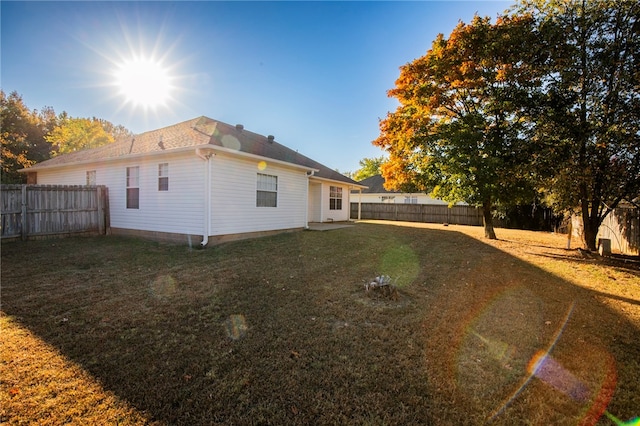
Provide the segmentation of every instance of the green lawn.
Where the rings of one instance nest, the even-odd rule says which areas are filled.
[[[608,414],[626,421],[640,414],[640,271],[637,263],[608,262],[565,249],[566,236],[497,229],[499,241],[483,241],[481,228],[433,225],[360,223],[355,226],[327,232],[305,231],[220,245],[203,250],[116,237],[66,239],[2,244],[0,371],[0,423],[13,424],[292,424],[386,425],[409,424],[538,424],[615,424]],[[392,276],[398,288],[397,300],[364,290],[364,284],[382,274]]]

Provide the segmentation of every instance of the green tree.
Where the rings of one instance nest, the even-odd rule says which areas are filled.
[[[50,146],[44,138],[45,134],[55,126],[57,120],[52,107],[45,107],[39,112],[35,110],[29,110],[23,101],[22,97],[15,91],[6,96],[4,92],[0,90],[0,132],[1,154],[0,160],[1,168],[0,182],[5,183],[25,183],[26,175],[17,172],[19,170],[50,158]]]
[[[640,48],[640,2],[624,0],[584,0],[550,1],[524,0],[515,13],[528,13],[534,15],[539,49],[548,53],[544,61],[531,64],[545,77],[537,95],[538,109],[531,117],[533,123],[531,140],[539,153],[532,159],[537,163],[537,170],[546,172],[544,190],[557,209],[578,209],[585,225],[583,235],[585,247],[594,251],[599,227],[605,217],[624,199],[632,200],[640,194]]]
[[[446,40],[441,33],[426,55],[402,67],[395,88],[387,92],[401,103],[398,109],[380,122],[381,134],[373,143],[389,152],[389,160],[381,166],[387,189],[405,190],[417,188],[452,203],[462,201],[482,207],[486,238],[496,239],[493,227],[493,211],[496,205],[508,206],[524,198],[532,199],[534,194],[526,164],[527,156],[522,136],[527,127],[520,117],[530,85],[535,85],[537,81],[527,64],[515,57],[514,47],[530,44],[532,19],[525,15],[501,18],[493,26],[488,18],[475,17],[470,24],[460,23]]]
[[[118,140],[122,138],[129,138],[133,136],[133,134],[130,130],[125,127],[121,125],[115,125],[107,120],[101,119],[97,119],[100,123],[105,131],[112,136],[114,140]]]
[[[364,158],[359,161],[360,168],[354,172],[352,178],[357,181],[361,181],[368,178],[376,175],[381,174],[381,166],[385,161],[384,155],[379,157],[369,158]]]
[[[115,138],[109,131],[113,132],[118,136],[126,135],[128,131],[121,126],[115,126],[108,121],[95,118],[81,118],[63,117],[58,125],[45,137],[48,142],[52,144],[54,151],[54,155],[64,154],[86,149],[99,147],[114,142]]]

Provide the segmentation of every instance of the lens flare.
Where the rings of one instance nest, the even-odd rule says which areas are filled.
[[[168,298],[172,296],[176,293],[176,280],[172,276],[168,275],[158,275],[149,285],[149,290],[152,296],[157,299],[164,299]]]
[[[264,161],[260,161],[257,166],[258,170],[263,171],[266,169],[267,165],[268,164]]]
[[[408,245],[395,245],[391,242],[383,255],[380,270],[382,274],[390,276],[393,279],[396,286],[400,287],[408,285],[412,283],[418,275],[420,271],[420,263],[414,251]]]
[[[225,322],[225,327],[228,337],[234,340],[237,340],[243,337],[246,333],[248,329],[244,315],[240,314],[232,314]]]
[[[626,422],[619,419],[607,411],[605,411],[605,415],[618,426],[640,426],[640,417],[635,417]]]
[[[543,382],[570,397],[574,400],[582,404],[588,402],[591,396],[588,387],[578,379],[571,373],[565,369],[554,359],[548,353],[540,351],[534,355],[527,367],[528,373],[543,381]]]
[[[519,385],[513,393],[490,415],[489,420],[491,421],[497,417],[509,406],[528,384],[534,376],[532,373],[528,373],[526,377],[521,380]],[[544,353],[550,353],[555,346],[563,332],[572,314],[575,307],[575,302],[573,302],[568,309],[560,327],[556,332],[553,339],[547,349]]]
[[[488,339],[474,331],[472,331],[473,335],[479,338],[486,346],[487,350],[492,357],[492,358],[501,363],[506,363],[510,361],[514,357],[516,350],[515,346],[513,346],[501,341],[493,339]]]
[[[239,151],[241,149],[241,145],[239,140],[235,137],[231,135],[225,135],[221,137],[221,142],[224,147],[235,151]]]

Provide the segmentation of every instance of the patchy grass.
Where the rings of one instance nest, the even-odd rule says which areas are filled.
[[[451,424],[594,424],[612,424],[603,411],[625,420],[640,415],[640,273],[636,263],[606,262],[564,249],[566,238],[551,234],[497,229],[501,241],[482,241],[480,228],[415,224],[365,223],[330,232],[301,232],[226,244],[204,250],[115,237],[10,243],[2,245],[2,304],[0,354],[0,421],[9,424],[111,423],[116,424]],[[363,285],[381,273],[393,277],[400,293],[396,301],[366,294]]]

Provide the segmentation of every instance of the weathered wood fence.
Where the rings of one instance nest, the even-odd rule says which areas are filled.
[[[361,219],[402,221],[432,223],[442,223],[477,226],[483,226],[483,219],[481,209],[469,206],[454,206],[450,208],[446,205],[396,204],[389,203],[361,203]],[[612,248],[624,254],[633,255],[640,255],[640,208],[616,208],[607,216],[600,227],[598,237],[610,239],[612,244]],[[581,237],[582,222],[578,216],[574,216],[573,234],[577,237]],[[512,227],[514,224],[504,219],[494,218],[494,227]],[[350,218],[358,219],[358,203],[351,203]]]
[[[413,204],[375,203],[361,203],[360,219],[367,219],[401,221],[434,223],[441,223],[480,226],[484,223],[481,209],[474,207],[457,205],[450,208],[446,205]],[[350,214],[352,219],[358,219],[358,203],[351,203],[351,209]],[[498,219],[493,223],[497,226]]]
[[[597,238],[602,238],[611,240],[611,247],[614,251],[618,251],[623,254],[640,256],[640,209],[633,207],[620,207],[613,210],[604,220],[600,226]],[[582,219],[580,215],[573,215],[572,220],[573,229],[571,234],[578,238],[582,238],[583,228]]]
[[[1,204],[1,239],[20,239],[24,240],[52,236],[59,236],[77,234],[105,234],[109,225],[108,189],[104,186],[63,186],[41,185],[2,185],[0,194]]]

